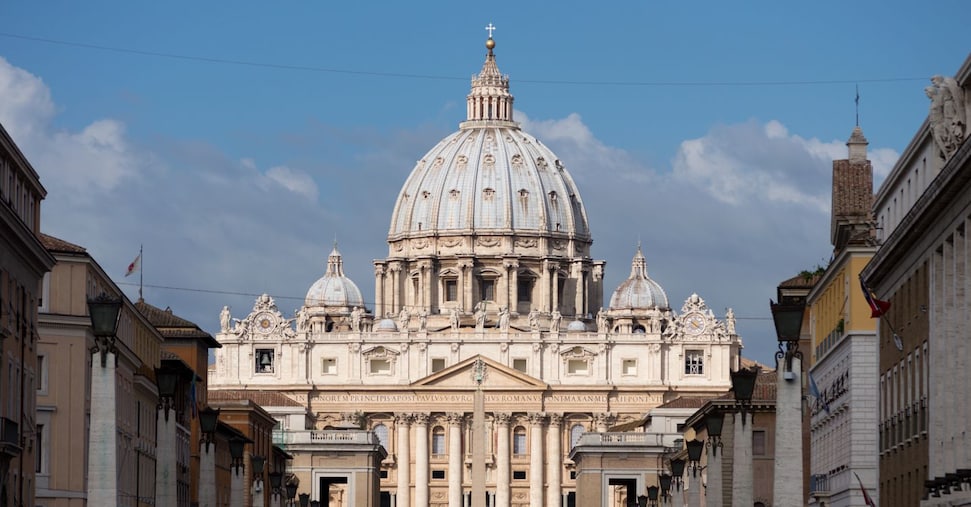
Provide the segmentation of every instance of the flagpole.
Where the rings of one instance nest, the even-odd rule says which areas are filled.
[[[140,244],[139,259],[140,266],[139,267],[139,278],[140,276],[139,285],[139,300],[143,302],[143,260],[144,262],[143,255],[143,244]]]

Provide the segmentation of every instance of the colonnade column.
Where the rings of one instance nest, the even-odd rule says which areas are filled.
[[[551,269],[551,286],[552,306],[550,311],[559,311],[560,306],[559,293],[559,263],[551,263],[550,267]]]
[[[420,413],[414,415],[415,437],[415,452],[416,456],[415,475],[415,507],[428,507],[429,503],[429,468],[428,415]]]
[[[116,401],[116,354],[102,347],[92,355],[91,408],[90,440],[92,448],[89,454],[87,496],[89,504],[110,507],[118,504],[117,469],[118,460],[117,451],[117,420],[115,415]]]
[[[549,414],[548,439],[547,468],[548,479],[547,480],[547,507],[561,507],[562,499],[562,453],[561,448],[562,434],[561,430],[563,418],[562,414]]]
[[[795,375],[794,379],[785,379],[786,371],[784,360],[780,360],[777,375],[777,387],[774,476],[773,495],[773,506],[802,505],[803,482],[802,417],[801,358],[797,356],[791,358],[791,372]]]
[[[159,507],[177,507],[178,503],[177,476],[177,464],[176,411],[170,407],[171,398],[160,401],[160,410],[158,410],[157,421],[156,477],[155,490],[155,505]]]
[[[396,507],[410,507],[410,443],[409,438],[410,424],[412,420],[412,414],[396,414],[395,422],[397,457],[396,461],[397,469],[397,476]]]
[[[544,491],[543,484],[544,479],[543,468],[544,457],[543,452],[543,424],[546,417],[544,413],[529,413],[530,433],[530,468],[529,472],[530,484],[530,507],[543,507],[543,495]]]
[[[510,414],[506,413],[496,413],[495,418],[497,425],[497,469],[496,484],[495,507],[510,507],[510,430],[509,426],[510,420]]]
[[[463,414],[459,413],[448,413],[449,432],[448,453],[448,490],[449,506],[453,506],[458,507],[463,505],[463,473],[464,463],[462,449],[462,424],[464,420]]]
[[[400,276],[402,268],[400,262],[396,261],[390,264],[391,279],[390,302],[390,308],[385,310],[395,315],[397,315],[401,308],[404,301],[401,301],[402,287]],[[386,315],[374,316],[378,319],[384,318]]]

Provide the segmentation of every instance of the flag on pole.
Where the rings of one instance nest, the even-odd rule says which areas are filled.
[[[140,270],[141,258],[141,251],[133,261],[129,264],[125,274],[126,277]]]
[[[810,393],[816,400],[817,404],[821,405],[828,415],[830,412],[830,408],[828,403],[824,401],[819,390],[817,385],[811,372],[810,371],[808,375],[809,379],[809,387]]]
[[[877,299],[871,289],[866,284],[862,277],[860,279],[861,287],[867,302],[871,310],[871,318],[878,318],[887,312],[891,306],[890,302]]]
[[[864,497],[865,502],[868,507],[876,507],[876,505],[872,499],[869,495],[865,487],[863,486],[862,481],[856,472],[854,472],[859,484]]]

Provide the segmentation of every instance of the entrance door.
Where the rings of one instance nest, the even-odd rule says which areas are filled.
[[[630,478],[612,478],[607,482],[611,486],[618,486],[625,489],[626,507],[637,507],[636,479]]]
[[[321,507],[339,507],[336,505],[332,506],[331,501],[331,495],[330,493],[331,485],[338,484],[347,484],[347,477],[321,477],[319,484],[320,497],[319,499]],[[344,507],[348,506],[340,506]]]

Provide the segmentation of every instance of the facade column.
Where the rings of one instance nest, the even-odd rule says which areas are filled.
[[[382,318],[385,312],[384,297],[385,279],[384,281],[385,268],[383,264],[375,263],[375,310],[374,308],[376,318]]]
[[[510,420],[510,414],[506,413],[497,413],[495,416],[497,427],[497,460],[495,507],[510,507],[510,430],[509,426]]]
[[[412,414],[396,414],[395,422],[397,457],[396,461],[397,469],[397,488],[396,495],[398,507],[410,507],[410,444],[409,435],[412,418]]]
[[[733,433],[734,437],[733,450],[732,497],[732,505],[754,505],[753,489],[754,485],[753,479],[752,444],[752,425],[754,421],[754,414],[749,414],[744,425],[740,411],[733,414]]]
[[[509,292],[509,311],[512,313],[518,313],[518,274],[519,262],[509,262],[509,283],[510,287]]]
[[[561,448],[562,436],[562,431],[561,431],[563,418],[562,414],[549,414],[548,439],[547,468],[547,507],[561,507],[562,493],[562,452]]]
[[[777,375],[777,388],[774,473],[773,496],[773,505],[777,506],[802,505],[803,499],[802,419],[801,359],[793,356],[791,363],[795,379],[789,381],[784,378],[785,373],[784,360],[780,360]]]
[[[543,466],[544,459],[543,450],[543,423],[546,418],[544,413],[529,413],[530,433],[530,467],[529,474],[530,486],[529,490],[530,494],[530,507],[543,507],[543,495],[544,491],[543,484],[544,479]]]
[[[87,494],[88,505],[110,507],[118,505],[117,471],[117,435],[118,431],[116,415],[116,356],[113,352],[102,350],[93,353],[92,360],[90,441],[91,445],[89,456]]]
[[[429,507],[429,454],[428,415],[423,413],[419,413],[414,415],[415,433],[415,452],[416,456],[415,475],[415,507]]]
[[[707,485],[705,489],[706,507],[722,507],[723,505],[722,462],[723,452],[719,454],[717,446],[713,445],[708,448]]]
[[[559,311],[560,307],[559,292],[559,263],[551,263],[550,267],[551,269],[551,298],[552,302],[550,311]]]
[[[399,261],[395,261],[390,264],[391,277],[390,304],[389,310],[393,315],[397,315],[401,308],[403,301],[401,301],[402,296],[401,269],[401,265]],[[386,316],[381,316],[378,318],[382,318]]]
[[[155,487],[155,506],[160,507],[177,507],[178,494],[177,485],[177,473],[176,411],[172,408],[164,407],[157,414],[156,480]],[[94,425],[90,430],[94,431]]]
[[[540,304],[539,309],[544,312],[550,312],[552,309],[552,299],[550,288],[550,273],[551,269],[550,265],[550,261],[546,260],[543,264],[540,275],[541,278],[538,282],[543,289],[540,294]]]
[[[449,431],[448,454],[448,497],[450,506],[459,506],[463,504],[463,472],[464,464],[462,448],[462,425],[464,418],[462,413],[451,413],[448,415]]]
[[[701,507],[701,493],[703,477],[702,476],[703,472],[699,470],[696,472],[685,472],[687,488],[687,507]]]

